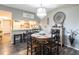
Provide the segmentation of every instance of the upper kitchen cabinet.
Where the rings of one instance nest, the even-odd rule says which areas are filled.
[[[12,13],[8,11],[0,10],[0,19],[8,19],[9,20],[10,19],[11,21],[12,17]]]

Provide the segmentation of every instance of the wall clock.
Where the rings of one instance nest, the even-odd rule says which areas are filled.
[[[66,17],[64,13],[62,12],[57,12],[54,16],[54,18],[53,18],[56,25],[59,24],[63,24]]]

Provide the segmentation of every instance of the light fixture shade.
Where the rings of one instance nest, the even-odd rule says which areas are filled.
[[[41,7],[37,9],[37,16],[41,19],[42,19],[47,15],[46,10],[45,8]]]

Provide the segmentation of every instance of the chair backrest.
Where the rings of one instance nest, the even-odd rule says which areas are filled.
[[[55,41],[59,43],[60,39],[60,30],[56,29],[52,29],[51,32],[51,38],[53,39],[51,39],[54,43]]]

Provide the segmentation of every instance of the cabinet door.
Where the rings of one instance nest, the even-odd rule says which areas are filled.
[[[3,33],[11,33],[12,29],[12,21],[10,20],[3,20],[2,23],[2,27]]]

